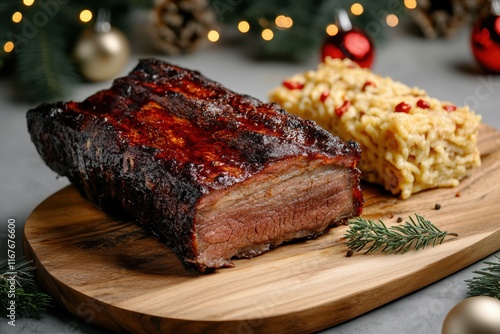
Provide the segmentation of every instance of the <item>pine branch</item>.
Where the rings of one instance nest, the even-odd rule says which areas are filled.
[[[137,7],[151,8],[155,0],[105,0],[99,1],[73,0],[67,3],[46,3],[37,1],[31,6],[25,6],[22,1],[0,1],[0,67],[4,72],[10,74],[9,65],[12,64],[12,71],[15,75],[20,99],[36,102],[53,100],[65,97],[74,82],[80,79],[78,72],[71,58],[71,53],[75,43],[84,29],[88,28],[89,24],[85,25],[78,19],[79,13],[84,9],[90,9],[94,14],[101,8],[108,8],[112,13],[111,24],[123,30],[130,24],[127,19],[131,9]],[[19,23],[12,23],[12,14],[17,11],[23,12],[23,20]],[[15,49],[7,54],[1,48],[8,41],[12,41]],[[43,13],[48,19],[46,23],[35,24],[34,17]],[[25,33],[26,24],[30,24],[29,34]],[[47,6],[52,6],[51,12],[47,12]]]
[[[349,11],[351,5],[357,2],[363,5],[364,11],[362,15],[350,15],[353,26],[364,30],[375,41],[382,40],[387,26],[385,19],[390,12],[400,17],[405,14],[403,1],[390,5],[385,1],[357,0],[327,0],[311,1],[301,0],[284,2],[280,0],[243,0],[239,1],[225,0],[210,0],[213,8],[219,20],[223,23],[234,23],[244,20],[249,22],[251,27],[248,35],[252,35],[257,45],[260,58],[278,58],[292,60],[301,60],[319,50],[326,35],[325,28],[330,24],[335,22],[335,14],[338,9],[342,8]],[[276,28],[274,21],[278,15],[285,15],[293,18],[293,26],[287,29]],[[263,28],[270,28],[274,34],[274,38],[266,43],[260,36]]]
[[[446,236],[457,236],[457,234],[442,231],[422,216],[415,214],[416,221],[410,216],[410,222],[406,222],[402,225],[387,227],[381,219],[377,222],[359,217],[354,219],[349,222],[349,228],[344,236],[347,240],[346,244],[352,251],[359,251],[370,245],[364,254],[379,250],[384,253],[402,253],[402,254],[413,248],[417,251],[424,248],[430,244],[434,246],[443,242]]]
[[[62,36],[63,32],[52,24],[49,24],[44,27],[40,28],[36,35],[18,50],[17,55],[17,76],[21,94],[23,99],[34,101],[47,101],[62,97],[66,95],[71,84],[75,82],[78,76],[69,56],[66,52],[66,46],[64,38]]]
[[[154,4],[154,0],[127,0],[129,6],[133,8],[151,8]]]
[[[33,318],[40,318],[42,311],[44,311],[51,306],[51,297],[41,292],[26,292],[23,288],[16,288],[14,293],[16,297],[15,300],[16,304],[16,317],[20,318],[24,317]],[[10,292],[9,287],[10,287],[6,280],[2,280],[0,284],[0,291],[1,301],[0,299],[1,310],[0,314],[3,318],[8,316],[7,309],[11,300],[8,296]]]
[[[37,289],[32,272],[35,268],[30,261],[20,258],[12,271],[9,267],[7,259],[0,261],[0,315],[5,318],[8,314],[8,308],[10,305],[10,301],[15,300],[15,307],[16,317],[22,317],[39,318],[41,312],[46,310],[51,304],[52,298],[44,293],[37,291]],[[15,286],[12,292],[11,286]],[[14,284],[10,283],[13,279]],[[13,300],[12,295],[16,297]]]
[[[468,297],[477,296],[488,296],[500,299],[500,257],[495,256],[498,262],[483,262],[488,266],[481,270],[473,271],[474,274],[478,274],[480,276],[476,276],[471,279],[465,281],[468,285],[469,289],[467,293]]]
[[[19,4],[15,2],[11,1],[4,1],[0,3],[0,70],[4,66],[8,58],[9,58],[13,55],[11,53],[7,53],[3,51],[3,45],[9,40],[7,36],[10,31],[12,30],[13,26],[12,20],[9,19],[9,16],[18,9]]]

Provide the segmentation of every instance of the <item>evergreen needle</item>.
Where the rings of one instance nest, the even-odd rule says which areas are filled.
[[[409,220],[402,225],[387,227],[382,220],[375,221],[359,217],[357,217],[349,221],[349,227],[344,236],[347,240],[346,243],[348,247],[354,251],[359,251],[369,246],[365,254],[379,250],[384,253],[402,254],[411,249],[419,250],[424,248],[430,244],[434,246],[443,242],[446,236],[459,236],[455,233],[451,233],[446,231],[442,231],[421,215],[415,214],[415,221],[410,215]]]
[[[468,285],[469,289],[467,293],[468,297],[477,296],[488,296],[500,299],[500,257],[494,256],[499,262],[483,262],[488,266],[481,270],[473,271],[474,274],[478,274],[480,276],[476,276],[471,279],[465,281]]]
[[[5,259],[0,262],[0,314],[3,318],[8,316],[7,309],[12,298],[8,295],[12,294],[11,284],[8,280],[12,278],[15,280],[15,287],[14,294],[15,298],[16,316],[20,318],[24,317],[39,318],[41,312],[46,310],[51,304],[51,297],[44,293],[37,291],[37,289],[32,272],[35,268],[30,261],[23,259],[19,259],[13,270],[8,267],[8,260]]]

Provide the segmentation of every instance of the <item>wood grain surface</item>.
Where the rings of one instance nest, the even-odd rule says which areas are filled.
[[[132,222],[109,216],[81,197],[71,185],[48,198],[35,209],[26,223],[24,233],[25,255],[34,260],[37,267],[37,278],[44,290],[52,295],[58,303],[84,320],[119,332],[156,333],[300,333],[320,330],[355,317],[434,282],[500,250],[500,132],[482,124],[479,143],[483,166],[474,170],[458,187],[425,191],[402,201],[387,194],[377,187],[363,184],[365,200],[364,217],[383,220],[392,226],[399,216],[406,218],[415,213],[422,214],[442,229],[458,233],[459,237],[448,237],[442,245],[401,255],[369,254],[356,253],[351,257],[345,257],[347,249],[341,238],[346,230],[345,226],[332,229],[328,234],[314,240],[285,245],[253,259],[235,261],[235,268],[221,269],[212,274],[199,276],[184,269],[172,252]],[[437,202],[441,204],[440,211],[433,208]]]

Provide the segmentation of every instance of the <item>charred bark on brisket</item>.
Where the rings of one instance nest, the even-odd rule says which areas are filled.
[[[315,124],[287,113],[276,105],[264,103],[252,97],[235,93],[197,73],[154,59],[142,60],[128,76],[115,80],[111,88],[101,91],[81,102],[44,104],[27,112],[28,128],[36,148],[49,167],[59,174],[68,177],[84,196],[106,210],[125,210],[171,248],[185,265],[203,272],[210,268],[230,266],[232,257],[251,257],[291,239],[315,236],[361,212],[363,199],[359,185],[359,171],[355,168],[360,158],[360,149],[355,142],[343,142]]]

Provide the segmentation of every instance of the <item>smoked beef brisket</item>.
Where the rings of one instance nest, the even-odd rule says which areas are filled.
[[[287,113],[275,104],[264,103],[254,98],[236,93],[194,71],[187,70],[155,59],[142,60],[128,76],[115,80],[110,89],[101,91],[81,102],[44,104],[27,112],[28,128],[37,150],[50,168],[69,179],[83,195],[106,210],[119,210],[127,212],[169,246],[186,265],[203,272],[209,268],[231,266],[231,258],[256,256],[286,241],[317,236],[352,217],[360,215],[363,199],[359,184],[360,173],[356,166],[360,158],[360,149],[355,142],[343,142],[315,124]]]

